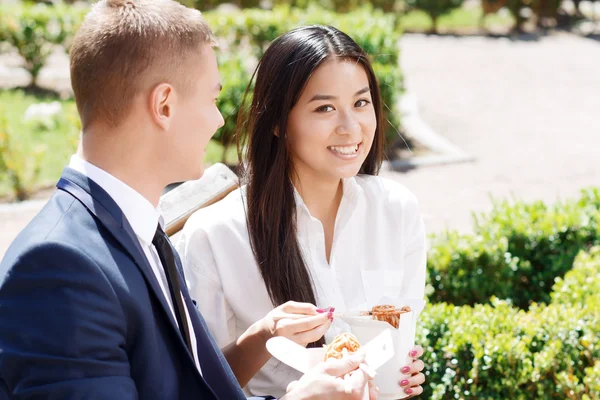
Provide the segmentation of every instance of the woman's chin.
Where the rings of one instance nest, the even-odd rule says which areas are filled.
[[[340,167],[336,168],[336,174],[340,179],[344,179],[353,177],[357,175],[359,173],[362,162],[361,164],[353,165],[349,165],[342,167]]]

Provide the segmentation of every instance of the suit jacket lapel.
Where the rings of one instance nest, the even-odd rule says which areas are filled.
[[[165,297],[152,269],[131,226],[114,200],[96,183],[73,169],[66,168],[61,178],[57,184],[57,188],[69,193],[79,201],[102,223],[129,254],[144,277],[148,285],[161,305],[172,327],[176,332],[183,350],[186,352],[191,362],[195,364],[193,357],[187,349]]]
[[[207,383],[220,399],[246,399],[233,372],[220,349],[210,334],[207,326],[190,295],[186,283],[182,285],[182,293],[188,309],[196,337],[198,348],[203,350],[198,352],[198,357],[201,365],[203,377]],[[177,252],[171,244],[181,281],[185,283],[185,276],[181,260]]]

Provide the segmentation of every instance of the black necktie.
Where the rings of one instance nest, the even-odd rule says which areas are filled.
[[[161,262],[167,278],[170,293],[178,325],[183,338],[190,351],[193,354],[190,334],[186,312],[181,293],[181,285],[177,268],[172,248],[166,235],[159,224],[152,242],[156,248]]]

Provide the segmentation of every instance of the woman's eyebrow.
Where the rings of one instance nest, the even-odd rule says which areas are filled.
[[[309,101],[309,103],[315,101],[330,100],[337,99],[337,96],[330,95],[324,94],[316,94],[316,95],[312,97]],[[365,93],[370,91],[370,88],[371,87],[367,86],[363,88],[356,92],[354,96],[357,96]]]

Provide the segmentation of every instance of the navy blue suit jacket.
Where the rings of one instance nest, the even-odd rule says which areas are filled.
[[[192,355],[187,349],[157,281],[133,231],[120,209],[108,194],[92,180],[67,167],[57,185],[58,190],[43,209],[15,240],[0,264],[0,398],[21,399],[213,399],[230,400],[243,399],[244,395],[225,359],[209,333],[186,288],[182,289],[195,331],[202,374],[197,370]]]

